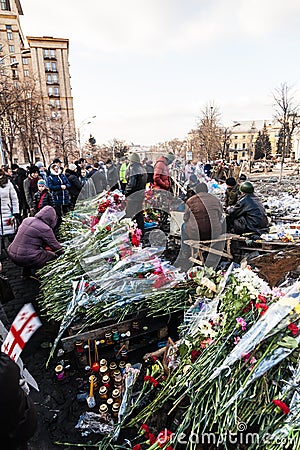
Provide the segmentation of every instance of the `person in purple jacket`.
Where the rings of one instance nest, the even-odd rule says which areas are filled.
[[[62,247],[55,237],[53,230],[56,224],[57,218],[55,210],[52,206],[45,206],[33,217],[29,217],[23,220],[12,243],[9,246],[7,250],[10,258],[15,264],[24,268],[23,273],[24,277],[31,275],[31,269],[38,269],[44,266],[47,262],[57,258],[57,256],[63,253]]]

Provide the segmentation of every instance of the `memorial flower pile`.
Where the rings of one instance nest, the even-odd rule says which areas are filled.
[[[259,433],[271,433],[270,444],[272,449],[272,434],[278,427],[278,423],[282,425],[281,435],[298,435],[299,415],[293,405],[299,405],[297,386],[299,375],[299,362],[297,356],[297,350],[300,340],[298,326],[300,321],[299,292],[299,282],[285,292],[275,289],[270,289],[267,284],[248,268],[239,268],[225,273],[208,270],[198,271],[194,278],[199,284],[194,304],[186,314],[178,354],[179,367],[172,372],[152,402],[131,419],[130,426],[138,425],[142,422],[146,423],[161,410],[168,407],[171,398],[172,405],[169,409],[169,415],[182,405],[187,403],[186,412],[174,433],[172,445],[176,446],[182,433],[191,433],[196,436],[212,431],[221,435],[239,431],[238,424],[244,422],[249,427],[259,427]],[[188,443],[188,449],[197,449],[197,441]],[[295,426],[291,425],[289,418],[294,413]],[[288,393],[293,402],[287,401]],[[224,290],[224,279],[226,279],[226,287]]]
[[[114,193],[105,193],[92,200],[92,205],[86,205],[87,211],[82,205],[67,217],[64,230],[66,239],[63,244],[65,253],[58,259],[50,263],[39,272],[42,276],[41,291],[41,303],[43,311],[51,318],[63,322],[59,333],[60,337],[69,325],[77,318],[83,319],[84,327],[92,326],[104,318],[109,316],[120,317],[131,311],[144,307],[150,296],[156,297],[156,293],[168,290],[184,279],[184,275],[167,262],[160,259],[162,248],[141,248],[141,232],[132,220],[124,217],[125,213],[122,205],[124,196]],[[72,284],[80,281],[84,286],[93,284],[93,288],[83,294],[72,296],[71,289]],[[155,299],[159,302],[159,295]],[[164,307],[160,299],[162,309]]]

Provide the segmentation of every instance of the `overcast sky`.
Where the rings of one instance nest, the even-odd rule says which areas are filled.
[[[233,121],[273,118],[273,105],[272,92],[284,81],[295,88],[296,96],[300,91],[300,0],[83,0],[52,0],[47,2],[39,0],[20,0],[23,8],[22,28],[25,35],[62,37],[70,39],[70,70],[76,122],[77,126],[88,117],[97,115],[92,124],[82,127],[82,134],[87,136],[90,131],[94,134],[99,144],[106,142],[114,137],[142,145],[149,145],[175,138],[183,139],[195,124],[205,105],[212,102],[219,107],[224,125],[231,125]]]

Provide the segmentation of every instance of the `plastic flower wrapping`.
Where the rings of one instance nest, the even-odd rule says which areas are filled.
[[[189,433],[199,437],[204,433],[214,432],[220,436],[239,431],[239,423],[246,423],[248,427],[260,427],[256,432],[262,443],[264,434],[269,437],[260,448],[282,448],[273,446],[277,436],[295,435],[299,426],[299,395],[297,389],[299,378],[299,359],[297,355],[300,338],[299,334],[300,312],[299,300],[300,296],[299,283],[293,285],[284,292],[277,288],[272,289],[249,268],[235,268],[231,265],[226,272],[216,272],[211,269],[197,270],[193,275],[193,279],[198,285],[194,299],[194,303],[185,313],[177,356],[178,365],[172,370],[154,400],[131,418],[130,426],[148,423],[151,418],[172,401],[169,411],[170,416],[177,410],[181,410],[181,419],[172,437],[172,444],[174,448],[179,444],[181,435]],[[195,438],[186,448],[197,449],[197,441]],[[296,449],[300,441],[298,437],[294,439],[292,448]],[[249,448],[257,448],[257,440],[252,447],[250,442]]]

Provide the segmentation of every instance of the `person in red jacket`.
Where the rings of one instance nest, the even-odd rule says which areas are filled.
[[[170,178],[169,167],[168,166],[174,161],[175,157],[174,153],[169,152],[166,156],[160,156],[157,161],[154,168],[154,189],[159,189],[167,191],[170,191],[171,187],[171,182]]]

